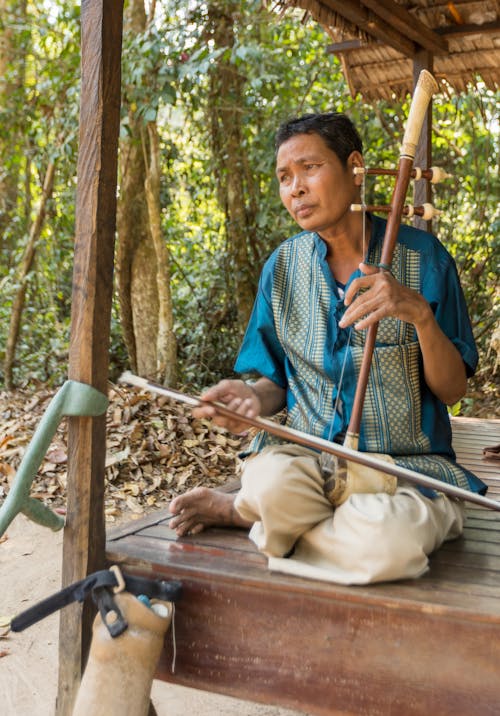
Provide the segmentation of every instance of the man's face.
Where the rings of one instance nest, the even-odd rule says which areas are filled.
[[[343,167],[338,157],[318,134],[299,134],[285,141],[279,148],[277,155],[276,170],[281,200],[288,211],[302,229],[313,231],[320,233],[332,228],[336,228],[350,210],[350,205],[359,199],[359,182],[353,175],[353,165],[362,165],[362,156],[357,152],[353,152],[348,159],[347,167]]]

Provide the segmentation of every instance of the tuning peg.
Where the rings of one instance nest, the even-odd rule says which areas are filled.
[[[445,180],[453,177],[453,175],[448,173],[443,169],[439,167],[433,166],[435,167],[431,167],[430,171],[432,175],[430,181],[434,184],[438,183]]]
[[[432,167],[429,169],[423,169],[419,167],[414,167],[411,173],[411,177],[415,180],[419,180],[423,178],[429,180],[434,184],[439,183],[447,179],[452,178],[453,175],[448,173],[440,167]],[[353,167],[353,175],[383,175],[396,176],[398,170],[373,167],[374,168],[360,167]]]
[[[414,212],[421,216],[425,221],[429,221],[436,217],[441,216],[442,212],[434,207],[431,203],[425,203],[420,207],[408,207],[414,209]],[[422,210],[423,208],[423,212],[418,211],[416,210]],[[409,217],[413,214],[408,214]]]

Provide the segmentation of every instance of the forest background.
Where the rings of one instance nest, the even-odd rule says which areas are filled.
[[[170,385],[196,392],[229,374],[252,306],[260,270],[274,246],[298,230],[281,206],[274,177],[274,133],[281,120],[307,111],[347,111],[361,131],[368,165],[395,167],[408,109],[408,98],[367,105],[360,96],[351,98],[338,59],[328,53],[328,37],[318,25],[254,0],[160,1],[131,0],[126,3],[122,75],[123,98],[120,138],[118,212],[110,377],[113,381],[125,368]],[[0,0],[0,391],[55,389],[67,378],[74,231],[80,75],[79,4],[69,1]],[[433,105],[433,160],[454,176],[436,189],[434,204],[444,212],[433,229],[456,260],[480,353],[480,367],[466,397],[453,410],[454,414],[494,417],[499,396],[500,329],[499,258],[498,95],[484,88],[479,79],[467,94],[456,95],[444,85]],[[367,179],[366,202],[388,204],[392,187],[385,179]]]

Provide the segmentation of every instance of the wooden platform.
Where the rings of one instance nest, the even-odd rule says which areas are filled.
[[[263,558],[241,530],[214,528],[196,537],[177,539],[169,528],[167,513],[156,513],[110,533],[106,551],[110,562],[123,564],[124,571],[182,580],[185,594],[176,609],[176,667],[172,675],[172,643],[168,637],[157,677],[188,686],[301,710],[308,714],[356,714],[374,716],[492,715],[500,713],[500,512],[469,506],[464,537],[445,545],[431,559],[431,571],[420,579],[362,587],[346,587],[270,573]],[[500,444],[500,421],[457,419],[453,420],[454,443],[460,463],[470,468],[490,485],[489,496],[500,500],[500,461],[482,458],[483,447]]]

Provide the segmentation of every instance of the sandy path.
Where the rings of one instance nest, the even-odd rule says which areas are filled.
[[[53,716],[57,684],[58,616],[56,613],[21,633],[10,633],[7,638],[0,638],[0,654],[7,652],[0,660],[0,713],[4,716]],[[8,538],[0,544],[0,618],[14,615],[53,593],[59,589],[62,552],[62,532],[54,533],[27,520],[23,515],[18,515],[7,531]],[[154,681],[152,697],[159,716],[184,716],[189,713],[197,713],[204,716],[294,716],[297,712],[249,702]]]

